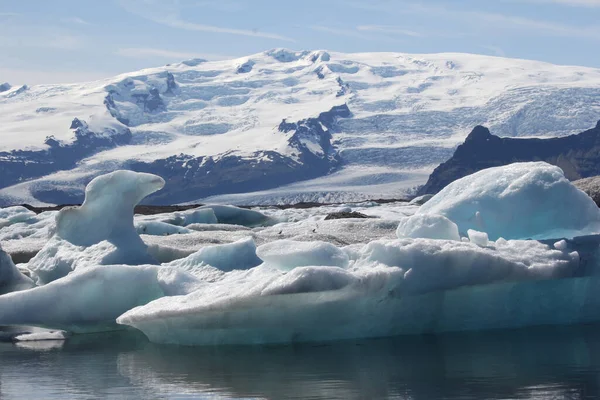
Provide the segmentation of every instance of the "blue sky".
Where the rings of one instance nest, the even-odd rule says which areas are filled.
[[[323,49],[346,52],[389,51],[413,53],[464,52],[540,60],[554,63],[600,67],[600,0],[426,0],[71,0],[0,0],[0,81],[34,84],[88,80],[195,57],[218,59],[242,56],[278,47],[300,50]]]

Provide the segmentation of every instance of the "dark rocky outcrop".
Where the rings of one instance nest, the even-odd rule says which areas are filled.
[[[0,93],[10,90],[12,86],[7,82],[0,84]]]
[[[361,219],[372,218],[376,218],[359,212],[353,211],[347,212],[349,211],[342,211],[340,212],[335,212],[327,214],[325,218],[325,220],[347,219],[357,218]]]
[[[456,150],[453,156],[434,170],[425,185],[419,189],[418,195],[436,193],[453,181],[483,169],[519,162],[544,161],[562,168],[567,178],[573,180],[600,175],[600,121],[595,128],[573,135],[556,138],[543,139],[533,138],[529,139],[503,138],[491,134],[487,128],[480,126],[475,127],[463,143]]]
[[[573,184],[580,189],[590,196],[595,202],[600,207],[600,176],[591,177],[582,179],[574,181]]]

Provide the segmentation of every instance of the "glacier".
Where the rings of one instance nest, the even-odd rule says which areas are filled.
[[[593,201],[569,183],[557,168],[544,163],[528,163],[490,169],[454,182],[452,191],[441,192],[423,204],[363,202],[298,209],[266,207],[247,209],[218,205],[158,215],[133,215],[134,206],[165,183],[159,176],[120,170],[93,179],[88,186],[84,206],[35,215],[18,208],[0,209],[7,217],[23,214],[0,229],[15,237],[7,243],[31,238],[30,226],[41,226],[47,242],[31,260],[15,265],[6,252],[0,254],[0,326],[28,326],[65,331],[65,335],[123,329],[140,329],[152,342],[189,345],[211,345],[283,343],[523,327],[534,325],[572,324],[597,321],[599,306],[596,294],[600,273],[600,229],[593,223],[599,212]],[[357,211],[374,218],[325,221],[326,214],[337,211]],[[490,224],[495,211],[516,217],[505,223]],[[567,204],[573,209],[572,220],[560,216]],[[522,219],[529,217],[536,222],[532,231]],[[140,227],[157,231],[139,234]],[[476,216],[474,222],[461,217]],[[553,236],[562,233],[574,233],[568,236]],[[475,230],[468,223],[479,223]]]
[[[0,204],[78,204],[85,198],[84,187],[96,176],[118,169],[129,169],[168,177],[164,190],[151,194],[147,201],[157,204],[188,202],[242,204],[268,204],[304,201],[335,202],[359,201],[371,198],[402,198],[415,187],[424,183],[435,166],[449,157],[475,125],[485,125],[500,136],[556,137],[577,133],[596,125],[600,108],[600,69],[554,65],[540,62],[464,54],[346,53],[276,49],[233,60],[202,62],[191,60],[132,72],[98,81],[66,85],[13,86],[0,94],[0,167],[3,173],[0,191]]]

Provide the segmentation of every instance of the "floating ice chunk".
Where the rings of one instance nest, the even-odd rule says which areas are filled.
[[[115,318],[130,309],[166,295],[180,295],[188,293],[196,288],[195,283],[201,284],[195,278],[183,271],[170,271],[157,266],[137,266],[111,265],[107,266],[92,267],[76,271],[63,278],[54,281],[46,285],[23,291],[6,294],[0,297],[0,325],[22,325],[64,330],[72,332],[93,332],[116,329]]]
[[[344,254],[352,254],[352,261],[346,269],[333,266],[297,266],[289,271],[280,268],[294,266],[283,264],[284,254],[293,261],[295,256],[302,262],[311,258],[294,249],[295,242],[282,241],[259,247],[258,253],[267,248],[266,254],[279,257],[274,263],[279,269],[272,267],[268,261],[247,271],[234,271],[216,276],[214,280],[205,282],[202,288],[182,297],[162,298],[127,312],[117,322],[139,328],[153,341],[165,343],[194,344],[238,344],[326,340],[378,336],[402,333],[421,333],[461,329],[460,319],[447,321],[445,314],[460,313],[460,303],[446,302],[446,296],[457,288],[465,288],[462,293],[472,293],[502,282],[562,278],[567,278],[578,273],[579,259],[537,241],[505,241],[500,245],[492,243],[483,248],[471,243],[426,239],[403,239],[392,241],[376,241],[360,248],[356,245],[346,248]],[[511,301],[508,296],[510,290],[501,289],[501,302]],[[506,323],[506,314],[499,320],[490,317],[494,324]],[[499,306],[493,297],[484,296],[485,300]],[[455,298],[470,301],[467,295],[460,294]],[[307,249],[319,243],[304,243]],[[437,319],[445,320],[444,324],[438,324]],[[481,320],[482,327],[488,322]]]
[[[487,247],[489,241],[487,233],[483,232],[481,232],[471,229],[470,228],[467,232],[468,237],[470,242],[475,244],[481,247]]]
[[[270,217],[260,212],[228,205],[208,205],[200,207],[200,209],[211,209],[214,213],[219,223],[226,224],[240,225],[248,227],[267,226],[273,225],[278,222]]]
[[[65,276],[77,267],[92,265],[125,264],[152,264],[157,262],[147,251],[147,247],[138,234],[133,224],[133,212],[135,205],[146,196],[164,187],[164,180],[156,175],[122,170],[97,177],[88,184],[84,203],[79,207],[64,208],[56,216],[56,234],[27,265],[40,285]]]
[[[592,199],[568,181],[560,168],[541,162],[533,163],[517,163],[506,166],[485,169],[451,183],[420,208],[416,214],[442,214],[457,224],[460,232],[465,232],[469,229],[487,232],[492,241],[502,236],[508,239],[538,239],[571,237],[600,232],[600,211]]]
[[[567,242],[563,239],[563,240],[558,241],[555,243],[554,244],[554,248],[561,251],[566,251],[568,247],[568,246]]]
[[[64,340],[68,337],[68,333],[63,331],[43,331],[41,332],[36,332],[15,336],[14,340],[18,342],[43,341],[48,341],[57,340],[59,341]]]
[[[172,225],[168,223],[157,221],[145,221],[141,222],[136,222],[135,227],[138,234],[154,235],[163,236],[177,234],[186,234],[191,232],[191,230],[181,226]]]
[[[124,170],[120,170],[94,178],[86,187],[84,203],[79,207],[67,208],[60,211],[56,217],[57,229],[57,236],[79,246],[88,246],[106,240],[116,243],[125,243],[129,245],[142,242],[133,226],[133,211],[135,206],[145,197],[163,187],[166,182],[160,177],[155,175]]]
[[[460,237],[457,225],[447,218],[441,215],[431,214],[418,214],[402,219],[399,224],[396,233],[399,238],[422,238],[439,239],[460,241]]]
[[[28,289],[34,286],[34,282],[29,278],[19,271],[8,254],[0,246],[0,295],[16,291]]]
[[[0,208],[0,229],[7,226],[17,223],[23,222],[27,222],[36,217],[35,213],[24,207],[20,206],[14,206],[12,207]]]
[[[288,240],[281,240],[262,245],[258,247],[257,252],[258,257],[270,265],[275,266],[284,270],[290,270],[296,267],[309,266],[335,266],[345,268],[348,264],[349,260],[347,255],[340,249],[330,243],[322,242],[303,242]]]
[[[159,222],[177,226],[182,226],[186,227],[191,224],[212,224],[217,223],[217,219],[212,209],[203,209],[197,208],[195,209],[170,213],[166,213],[151,215],[135,215],[135,222],[136,226],[141,223],[152,222]]]
[[[261,259],[256,256],[256,246],[252,238],[242,239],[230,244],[217,245],[204,247],[183,259],[173,261],[165,265],[193,272],[196,267],[207,264],[220,270],[226,272],[234,270],[243,270],[252,268],[262,263]]]
[[[183,226],[187,226],[191,224],[214,224],[218,223],[218,220],[213,209],[208,208],[204,209],[198,209],[190,210],[180,213],[183,218]]]

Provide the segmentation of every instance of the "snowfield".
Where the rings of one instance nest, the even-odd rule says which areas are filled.
[[[166,181],[155,175],[120,170],[94,178],[87,186],[84,205],[38,215],[20,206],[0,209],[0,326],[15,326],[15,340],[67,340],[73,334],[136,328],[154,342],[190,345],[289,343],[401,335],[587,323],[600,319],[600,301],[597,295],[600,282],[600,211],[592,199],[573,186],[556,167],[539,161],[493,168],[459,179],[435,196],[408,203],[359,203],[303,209],[245,208],[212,204],[188,211],[134,217],[133,208],[145,196],[161,190]],[[332,212],[363,213],[361,218],[327,219]],[[15,265],[8,253],[23,258]]]
[[[192,202],[209,197],[211,201],[241,204],[287,203],[297,201],[358,201],[370,198],[399,198],[426,180],[428,173],[439,163],[446,160],[475,125],[487,125],[493,133],[504,136],[560,136],[580,132],[595,125],[600,114],[600,69],[553,65],[539,62],[464,54],[417,55],[394,53],[367,53],[347,54],[322,51],[300,52],[278,49],[234,60],[218,61],[191,60],[121,75],[111,79],[79,84],[60,85],[14,86],[0,94],[0,204],[38,204],[81,202],[85,185],[96,175],[122,168],[157,174],[168,179],[164,190],[148,197],[154,203]]]

